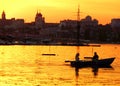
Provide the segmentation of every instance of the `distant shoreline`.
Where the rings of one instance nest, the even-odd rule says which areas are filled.
[[[93,46],[100,47],[101,44],[120,44],[120,43],[116,43],[110,42],[112,43],[108,42],[90,42],[92,43],[84,44],[85,43],[81,44],[56,44],[58,43],[54,44],[38,44],[40,43],[36,44],[31,43],[29,44],[26,43],[22,44],[18,43],[4,44],[0,44],[0,46],[11,45],[28,45],[33,46],[31,45],[35,46],[34,45],[38,46],[36,45],[47,46]]]

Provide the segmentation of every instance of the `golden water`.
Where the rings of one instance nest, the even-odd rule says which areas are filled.
[[[5,46],[0,46],[0,86],[120,86],[120,45],[107,44],[103,44],[99,47],[87,46],[78,47],[72,46],[25,46],[21,45]],[[80,52],[80,59],[85,59],[82,57],[88,56],[92,56],[94,51],[98,52],[99,57],[102,58],[112,57],[116,57],[115,61],[112,64],[112,68],[100,68],[95,72],[94,73],[92,68],[86,68],[76,69],[70,66],[69,63],[66,63],[63,61],[68,60],[74,60],[74,59],[76,52]],[[44,54],[55,54],[55,56],[51,56],[41,55]]]

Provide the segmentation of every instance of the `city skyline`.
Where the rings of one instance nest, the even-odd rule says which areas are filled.
[[[16,0],[12,1],[8,0],[9,1],[2,0],[0,1],[1,5],[0,13],[4,12],[2,11],[4,10],[7,16],[5,17],[8,19],[15,17],[17,18],[21,18],[25,20],[25,22],[30,22],[34,21],[34,16],[35,16],[37,11],[39,11],[44,15],[46,23],[47,22],[52,22],[57,23],[61,21],[62,20],[67,19],[71,19],[75,20],[77,19],[77,15],[78,3],[80,6],[80,10],[81,12],[80,17],[83,18],[88,15],[92,16],[93,18],[98,19],[99,23],[101,24],[105,24],[110,23],[112,18],[118,18],[120,17],[119,14],[120,14],[119,10],[120,8],[118,7],[120,2],[120,1],[116,0],[108,0],[102,1],[104,0],[98,1],[94,0],[88,1],[90,0],[74,0],[76,1],[70,0],[65,0],[67,1],[61,0],[56,0],[58,1],[52,0],[48,0],[44,1],[40,0],[32,1],[34,0],[19,0],[21,1]]]

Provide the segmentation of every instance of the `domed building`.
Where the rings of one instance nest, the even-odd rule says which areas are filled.
[[[85,20],[88,21],[92,21],[92,17],[88,15],[89,16],[86,16]]]
[[[37,12],[36,15],[35,19],[35,23],[36,29],[43,29],[45,24],[45,19],[42,15],[41,13]]]
[[[98,20],[96,19],[92,19],[92,17],[88,15],[87,17],[86,15],[85,19],[82,19],[81,22],[81,32],[82,36],[86,39],[90,39],[95,38],[96,33],[95,35],[97,28],[98,24]]]

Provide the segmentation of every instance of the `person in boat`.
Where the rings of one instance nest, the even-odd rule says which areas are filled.
[[[94,52],[94,55],[92,59],[93,61],[97,61],[99,57],[97,53],[98,52]]]
[[[77,53],[76,52],[75,60],[78,61],[79,61],[79,55],[81,54]]]

